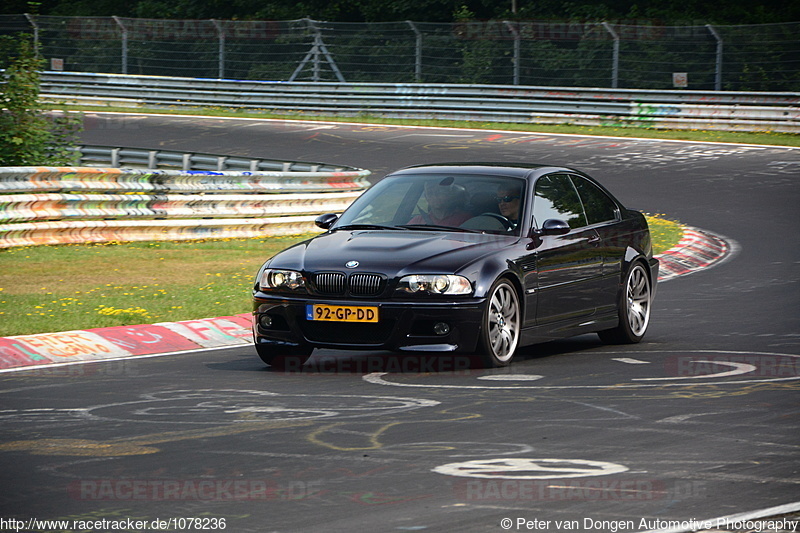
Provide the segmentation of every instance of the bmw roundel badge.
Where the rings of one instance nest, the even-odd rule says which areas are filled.
[[[355,268],[359,266],[359,262],[357,261],[349,261],[344,265],[348,268]]]

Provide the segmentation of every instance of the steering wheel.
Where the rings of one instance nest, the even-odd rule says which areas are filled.
[[[497,213],[491,212],[484,212],[477,216],[487,216],[495,219],[499,221],[504,227],[506,231],[512,230],[515,226],[513,222],[506,217]]]

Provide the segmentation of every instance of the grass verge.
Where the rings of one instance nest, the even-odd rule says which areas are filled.
[[[168,322],[247,313],[250,309],[250,289],[258,269],[268,257],[308,236],[279,238],[204,240],[197,241],[60,245],[11,248],[0,251],[0,336],[6,336],[147,323]],[[681,239],[682,229],[678,223],[654,215],[648,217],[656,254],[673,246]]]

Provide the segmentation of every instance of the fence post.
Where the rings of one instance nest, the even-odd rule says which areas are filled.
[[[513,85],[519,85],[520,79],[520,50],[521,46],[519,33],[512,23],[509,21],[504,21],[504,24],[514,36],[513,68]]]
[[[715,81],[715,90],[720,92],[722,81],[722,70],[723,48],[723,40],[721,37],[711,24],[707,24],[706,26],[717,41],[716,52]]]
[[[611,36],[614,42],[613,47],[612,70],[612,88],[618,88],[619,66],[619,57],[620,41],[619,36],[607,22],[602,22],[602,26],[606,29]]]
[[[217,30],[218,36],[218,79],[224,79],[225,65],[225,32],[220,22],[212,18],[211,20]]]
[[[311,49],[295,70],[288,81],[293,82],[308,62],[313,59],[312,70],[312,81],[316,82],[320,82],[320,68],[321,62],[320,55],[324,55],[326,60],[340,82],[345,83],[344,77],[324,44],[320,30],[311,19],[304,19],[315,34],[314,41]]]
[[[413,22],[407,19],[406,23],[410,26],[416,37],[415,54],[415,82],[421,82],[422,76],[422,35],[421,33]]]
[[[32,15],[28,13],[24,13],[25,16],[32,27],[34,32],[34,48],[36,57],[38,58],[40,54],[39,49],[39,28],[34,19]]]
[[[117,15],[112,17],[120,28],[122,33],[122,74],[128,74],[128,34],[127,30]]]

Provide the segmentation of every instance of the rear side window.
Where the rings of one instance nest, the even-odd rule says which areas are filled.
[[[567,222],[571,229],[587,226],[586,218],[583,211],[581,200],[568,175],[564,174],[552,174],[540,178],[536,181],[533,214],[537,227],[541,227],[544,222],[549,219],[558,219]]]
[[[604,191],[588,180],[580,176],[572,175],[571,178],[581,198],[589,226],[590,225],[617,220],[617,205]]]

